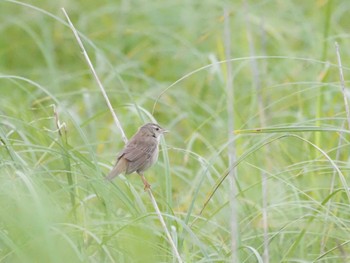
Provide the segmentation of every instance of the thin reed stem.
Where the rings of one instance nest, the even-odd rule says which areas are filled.
[[[72,30],[79,45],[88,64],[93,74],[102,93],[106,101],[108,107],[113,117],[115,122],[121,133],[123,139],[126,144],[128,140],[116,114],[114,111],[112,106],[101,82],[99,79],[97,74],[85,49],[77,31],[71,21],[69,17],[64,8],[61,8],[70,26],[71,30]],[[169,243],[173,250],[175,256],[178,262],[181,263],[183,262],[178,251],[176,246],[168,230],[162,215],[160,211],[156,201],[150,188],[146,191],[148,192],[153,206],[160,221],[165,233]]]
[[[348,128],[350,131],[350,111],[347,99],[345,87],[345,83],[343,71],[341,59],[339,48],[339,46],[337,42],[335,42],[337,58],[338,62],[340,79],[340,83],[343,95],[344,100],[344,104],[347,116]]]
[[[175,244],[167,228],[166,224],[155,199],[150,188],[148,188],[147,192],[148,192],[155,210],[157,214],[161,224],[164,229],[166,235],[176,257],[179,263],[181,263],[183,262]]]
[[[244,4],[246,15],[245,17],[247,29],[247,37],[249,45],[250,54],[252,58],[251,60],[251,64],[253,79],[253,85],[256,91],[257,96],[258,108],[259,121],[261,127],[266,127],[266,118],[263,98],[262,93],[262,88],[258,63],[255,57],[255,49],[254,42],[251,31],[251,25],[249,19],[249,7],[247,1],[245,1]],[[263,263],[269,263],[269,247],[268,211],[268,177],[266,172],[262,170],[261,174],[262,180],[262,213],[263,236],[264,242]],[[269,151],[269,146],[268,144],[265,150],[264,148],[265,154],[265,161],[271,168],[270,160],[267,156]]]
[[[114,111],[106,92],[100,80],[99,79],[90,59],[85,49],[77,31],[71,21],[69,17],[64,8],[62,8],[62,10],[76,39],[82,51],[86,61],[87,62],[89,67],[92,72],[95,79],[99,87],[104,98],[116,124],[120,131],[124,142],[126,144],[128,140],[122,128],[119,120],[115,112]]]
[[[227,108],[228,122],[227,120],[228,134],[228,139],[229,141],[228,150],[229,168],[235,163],[236,159],[236,151],[234,141],[234,136],[233,132],[234,128],[234,114],[233,110],[234,100],[234,88],[233,83],[232,64],[230,60],[231,56],[231,39],[229,17],[229,12],[228,8],[224,8],[224,38],[225,54],[227,62],[226,64],[226,78]],[[231,242],[232,256],[231,258],[233,263],[239,262],[238,252],[239,240],[239,234],[237,201],[236,198],[237,194],[236,179],[237,173],[236,169],[232,169],[229,171],[231,180],[231,198],[230,202],[231,210]]]

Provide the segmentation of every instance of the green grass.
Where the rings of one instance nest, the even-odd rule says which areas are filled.
[[[349,132],[337,61],[335,42],[339,43],[346,84],[349,77],[349,37],[348,32],[350,4],[346,1],[248,1],[246,6],[240,1],[142,1],[49,1],[35,0],[24,3],[4,0],[0,2],[0,211],[0,262],[177,262],[149,197],[137,175],[121,176],[109,184],[102,179],[112,166],[123,141],[96,83],[60,8],[64,7],[78,30],[127,136],[131,137],[138,127],[152,118],[171,131],[162,143],[159,161],[146,175],[163,216],[184,262],[288,262],[348,262],[350,258],[349,201]],[[235,162],[231,167],[228,160],[229,128],[228,106],[233,109]],[[226,54],[228,37],[230,41],[232,71],[227,73]],[[233,79],[233,101],[228,103],[226,87],[231,75]],[[230,11],[229,36],[224,33],[224,8]],[[226,174],[234,168],[236,172],[236,192],[232,203],[232,178]],[[238,232],[231,233],[233,204],[237,218]],[[57,130],[54,107],[65,129]],[[264,231],[263,209],[267,211],[267,227]],[[232,239],[238,239],[237,251],[232,250]],[[264,255],[264,243],[268,245],[268,255]],[[264,195],[263,185],[268,188]]]

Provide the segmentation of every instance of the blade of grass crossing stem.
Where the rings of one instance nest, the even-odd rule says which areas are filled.
[[[224,7],[224,35],[223,33],[224,42],[225,56],[227,61],[226,65],[226,90],[227,98],[226,102],[228,121],[227,119],[228,137],[228,141],[230,142],[228,146],[228,152],[229,166],[232,166],[235,161],[236,157],[235,147],[234,140],[234,135],[230,131],[234,130],[234,113],[233,109],[234,101],[234,88],[233,83],[232,64],[229,60],[231,57],[231,33],[229,15],[229,11],[228,7]],[[238,262],[238,248],[239,238],[237,204],[236,195],[237,191],[236,182],[237,171],[234,168],[229,170],[231,190],[230,205],[231,213],[230,217],[231,223],[230,225],[231,229],[231,249],[232,254],[231,259],[234,263]]]

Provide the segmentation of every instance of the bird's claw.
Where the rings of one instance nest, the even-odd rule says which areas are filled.
[[[151,185],[150,184],[146,182],[145,184],[144,182],[144,190],[146,191],[151,189]]]

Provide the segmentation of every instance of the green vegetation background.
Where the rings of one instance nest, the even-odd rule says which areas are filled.
[[[146,175],[184,262],[230,262],[236,257],[242,262],[303,262],[350,262],[349,198],[346,193],[349,170],[349,140],[345,106],[340,84],[335,42],[339,44],[345,79],[349,78],[349,46],[350,2],[338,0],[292,1],[225,1],[206,0],[152,1],[16,1],[0,0],[0,262],[173,262],[172,252],[149,199],[137,175],[119,176],[112,185],[102,179],[112,167],[116,154],[124,146],[121,136],[60,9],[64,7],[81,35],[88,53],[128,136],[150,118],[154,104],[159,96],[153,116],[164,127],[172,131],[163,142],[159,161]],[[236,171],[237,184],[236,205],[238,233],[231,233],[231,209],[232,191],[230,178],[225,179],[200,215],[199,213],[217,181],[227,173],[229,167],[228,156],[230,109],[234,111],[233,121],[236,131],[261,127],[290,127],[255,135],[242,133],[234,136],[234,149],[240,162]],[[227,74],[227,64],[215,62],[226,60],[227,40],[231,42],[232,71]],[[232,74],[234,94],[232,102],[228,97],[226,88]],[[264,239],[263,200],[267,203],[267,226]],[[231,239],[239,239],[237,255],[232,255]],[[229,34],[225,32],[224,9],[229,11]],[[54,107],[63,126],[61,136],[57,130]],[[262,193],[262,179],[267,176],[267,197]],[[298,137],[287,136],[299,127]],[[269,253],[264,255],[264,242],[268,244]],[[321,126],[308,132],[306,126]],[[347,181],[341,181],[341,171]]]

